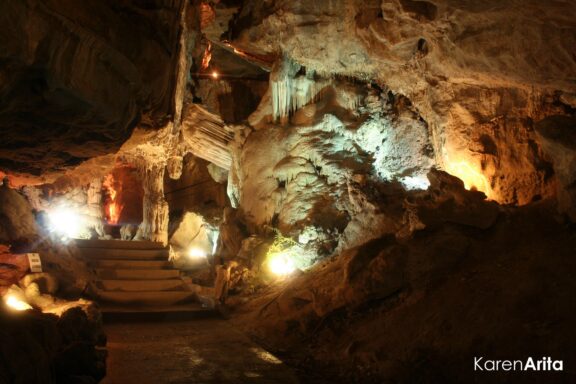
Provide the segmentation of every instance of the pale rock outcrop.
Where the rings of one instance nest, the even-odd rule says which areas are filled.
[[[291,72],[284,68],[296,65],[289,62],[275,69],[278,73],[271,80],[272,98],[265,97],[250,120],[254,130],[243,129],[231,148],[233,160],[229,178],[229,196],[244,212],[248,223],[256,228],[264,224],[277,225],[282,232],[297,236],[299,231],[310,225],[335,233],[343,234],[341,246],[348,247],[380,236],[384,233],[394,233],[400,228],[401,206],[389,209],[379,202],[381,195],[398,193],[403,189],[392,185],[387,191],[370,192],[378,183],[403,183],[405,189],[425,189],[428,185],[426,174],[435,162],[428,127],[410,105],[408,99],[390,93],[364,82],[355,82],[345,79],[320,79],[316,84],[322,88],[313,92],[300,94],[298,83],[305,80],[289,81],[289,76],[301,77],[299,65]],[[276,120],[283,122],[280,126],[270,123]],[[278,86],[274,88],[278,78],[284,79]]]
[[[228,180],[228,171],[210,162],[207,166],[208,172],[215,182],[220,183],[226,183]]]

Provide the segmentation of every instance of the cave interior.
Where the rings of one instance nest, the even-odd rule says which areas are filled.
[[[0,383],[424,383],[575,383],[576,376],[576,2],[527,0],[319,0],[10,0],[0,4]]]

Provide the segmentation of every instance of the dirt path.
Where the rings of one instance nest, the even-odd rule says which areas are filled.
[[[106,384],[217,383],[271,383],[278,384],[299,382],[292,370],[276,358],[250,341],[247,337],[234,329],[229,322],[219,319],[192,319],[194,320],[109,323],[104,327],[108,336],[108,375],[101,383]]]

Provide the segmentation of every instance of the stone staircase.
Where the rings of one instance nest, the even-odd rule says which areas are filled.
[[[97,280],[91,284],[91,293],[104,309],[112,311],[122,310],[126,312],[135,311],[167,311],[184,308],[193,309],[199,309],[196,293],[188,282],[182,278],[179,270],[174,268],[172,264],[168,259],[168,249],[160,243],[144,241],[97,240],[75,240],[82,258],[96,271]]]

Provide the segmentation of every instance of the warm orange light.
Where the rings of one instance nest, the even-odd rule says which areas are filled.
[[[116,202],[111,202],[108,207],[109,220],[111,224],[117,224],[119,220],[120,212],[121,210],[119,206]]]
[[[218,79],[219,77],[219,73],[217,71],[213,71],[212,73],[212,77],[215,79]]]
[[[107,217],[108,224],[116,224],[118,223],[123,206],[119,204],[116,200],[118,192],[115,186],[115,181],[114,176],[110,173],[105,179],[103,183],[103,187],[107,189],[109,200],[105,205],[105,209]]]
[[[14,310],[19,311],[28,310],[33,308],[27,303],[21,300],[15,296],[11,294],[9,294],[5,296],[4,300],[7,306]]]
[[[208,43],[205,50],[204,55],[202,59],[201,69],[204,70],[206,70],[209,66],[212,58],[211,49],[211,44],[209,41]]]
[[[469,190],[474,189],[484,192],[488,198],[491,198],[492,192],[490,185],[486,176],[466,161],[459,161],[455,162],[449,162],[446,166],[446,171],[462,180],[464,183],[465,188]]]

